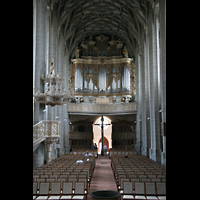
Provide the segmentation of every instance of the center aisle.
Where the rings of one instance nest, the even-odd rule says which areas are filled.
[[[87,200],[91,200],[92,198],[90,194],[94,191],[101,190],[110,190],[117,191],[117,188],[113,173],[112,169],[111,168],[111,160],[105,157],[101,156],[99,156],[99,157],[95,159],[95,167],[93,175],[91,180],[90,187],[90,189],[88,186],[88,191]]]

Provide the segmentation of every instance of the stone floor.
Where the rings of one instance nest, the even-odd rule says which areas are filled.
[[[93,175],[91,180],[90,187],[90,189],[88,186],[88,191],[87,200],[91,200],[92,198],[90,194],[94,191],[101,190],[110,190],[117,191],[117,187],[115,181],[112,169],[111,168],[111,161],[108,157],[100,156],[97,158],[96,159],[96,163]]]

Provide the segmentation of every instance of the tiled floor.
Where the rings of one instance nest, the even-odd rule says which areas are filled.
[[[96,163],[93,175],[91,180],[90,187],[88,190],[87,200],[91,200],[92,198],[90,194],[94,191],[101,190],[110,190],[117,191],[117,187],[115,181],[112,169],[111,168],[111,160],[107,158],[109,157],[98,156],[100,157],[96,158]]]

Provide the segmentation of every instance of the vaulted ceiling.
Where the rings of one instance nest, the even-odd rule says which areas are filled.
[[[48,4],[51,11],[50,16],[52,16],[53,9],[57,9],[58,19],[58,35],[63,32],[64,40],[69,50],[71,58],[73,57],[76,47],[83,39],[91,35],[98,35],[102,34],[115,36],[119,39],[124,40],[128,49],[130,57],[134,57],[136,45],[137,45],[140,37],[141,29],[146,29],[146,18],[148,6],[152,6],[153,10],[158,2],[158,0],[48,0]]]

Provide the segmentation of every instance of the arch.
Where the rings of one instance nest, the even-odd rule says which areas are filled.
[[[104,146],[106,143],[107,149],[107,153],[109,150],[109,143],[108,139],[104,136],[103,140]],[[101,146],[99,144],[101,143],[101,139],[100,137],[98,144],[98,146]],[[98,153],[101,153],[101,149],[99,148],[98,149]]]
[[[94,123],[93,126],[93,143],[96,143],[98,148],[98,152],[100,155],[101,151],[100,152],[101,147],[100,145],[101,143],[101,128],[99,126],[95,125],[94,124],[101,124],[101,117],[100,117],[96,119]],[[109,148],[112,148],[112,126],[111,121],[108,117],[103,116],[105,121],[107,121],[105,122],[111,124],[111,125],[108,125],[104,130],[104,140],[108,143],[106,144],[107,146],[107,150],[108,152]]]

